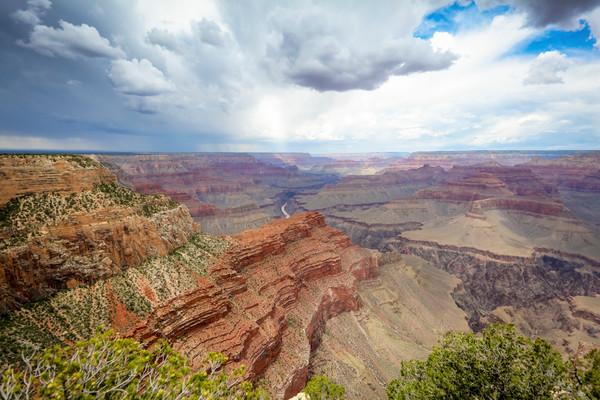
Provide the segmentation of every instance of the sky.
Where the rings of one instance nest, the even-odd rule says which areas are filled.
[[[1,0],[0,5],[0,149],[84,151],[199,152],[207,151],[339,153],[455,150],[600,149],[600,0],[461,0],[332,1],[135,0]]]

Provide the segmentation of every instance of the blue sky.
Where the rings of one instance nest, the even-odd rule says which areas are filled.
[[[98,1],[38,0],[5,0],[0,3],[0,96],[0,149],[21,149],[133,151],[306,151],[314,153],[335,152],[490,149],[600,149],[600,52],[597,38],[600,33],[600,0],[485,0],[452,2],[440,0],[358,1],[320,2],[316,1],[260,2],[173,0]]]

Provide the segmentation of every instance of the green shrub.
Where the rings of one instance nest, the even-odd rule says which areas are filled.
[[[56,346],[49,348],[40,357],[32,357],[25,360],[25,367],[21,370],[6,368],[0,372],[0,396],[5,400],[29,399],[33,398],[46,399],[179,399],[240,399],[257,400],[270,398],[266,392],[243,379],[245,371],[244,367],[235,370],[228,376],[222,372],[222,366],[228,359],[221,354],[210,353],[205,361],[205,371],[192,374],[189,365],[189,361],[171,348],[166,342],[159,343],[151,350],[144,349],[139,343],[131,339],[112,339],[113,331],[98,332],[92,339],[78,343],[71,347],[62,347]]]
[[[425,361],[412,360],[407,362],[402,362],[401,376],[390,383],[387,389],[389,399],[543,399],[576,398],[577,392],[570,377],[570,363],[564,361],[559,353],[547,342],[539,338],[534,341],[517,334],[514,326],[497,324],[483,331],[481,339],[472,333],[452,332],[446,335]]]
[[[345,389],[344,387],[331,382],[324,376],[313,376],[310,380],[307,385],[302,391],[310,397],[310,400],[344,400],[345,396]]]

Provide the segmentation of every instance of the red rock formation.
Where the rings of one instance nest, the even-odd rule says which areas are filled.
[[[246,364],[251,380],[265,374],[272,389],[278,397],[291,397],[306,384],[310,356],[319,342],[326,320],[343,311],[356,310],[359,306],[356,291],[356,281],[374,276],[379,255],[373,251],[358,248],[340,231],[327,226],[322,214],[313,212],[271,222],[260,228],[247,231],[231,237],[234,245],[210,268],[208,278],[199,277],[197,288],[158,307],[130,335],[147,343],[152,343],[162,336],[175,343],[175,348],[193,360],[196,367],[208,351],[220,351],[228,356],[232,366]]]
[[[420,189],[440,184],[443,173],[443,169],[425,166],[416,170],[388,173],[379,175],[361,176],[352,175],[343,178],[336,184],[326,185],[317,195],[307,196],[297,196],[293,199],[295,207],[299,210],[318,210],[327,213],[327,209],[331,207],[358,207],[377,204],[382,204],[396,198],[411,195]]]
[[[571,155],[566,156],[556,160],[547,160],[537,158],[531,161],[521,165],[530,169],[547,182],[551,182],[559,186],[568,186],[580,181],[584,181],[587,176],[597,173],[600,169],[600,151],[594,151],[590,152],[577,152]]]
[[[493,162],[510,166],[527,162],[536,157],[553,158],[565,154],[569,154],[569,152],[532,151],[442,151],[438,152],[419,152],[411,153],[407,158],[399,160],[385,168],[384,171],[394,171],[407,170],[421,167],[425,165],[438,166],[448,170],[455,166],[462,166],[478,164],[488,162]]]
[[[541,198],[530,198],[508,197],[506,198],[490,198],[481,200],[473,201],[469,213],[479,215],[484,211],[491,210],[508,210],[515,211],[539,217],[546,216],[553,216],[557,217],[577,219],[577,217],[562,203]],[[583,224],[583,221],[575,221],[575,223]]]
[[[487,163],[470,166],[455,166],[449,170],[444,181],[447,182],[453,182],[476,173],[488,173],[492,174],[498,179],[505,183],[506,187],[512,192],[521,196],[542,196],[555,194],[557,189],[554,185],[544,182],[528,168],[520,167],[510,167],[501,165],[497,163]]]

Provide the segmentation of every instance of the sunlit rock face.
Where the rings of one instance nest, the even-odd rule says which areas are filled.
[[[188,243],[167,255],[155,257],[112,278],[63,291],[43,302],[15,312],[0,330],[0,343],[11,340],[4,357],[13,357],[18,349],[28,349],[32,346],[71,342],[88,337],[97,325],[111,326],[122,335],[132,337],[147,345],[153,345],[159,339],[166,339],[178,350],[192,361],[192,367],[198,369],[209,351],[222,352],[230,358],[228,369],[246,364],[249,378],[254,380],[261,376],[265,385],[279,398],[288,398],[303,388],[307,381],[312,356],[321,343],[326,322],[340,313],[359,309],[361,305],[357,292],[357,283],[376,276],[380,253],[353,245],[344,233],[326,225],[322,214],[314,212],[291,216],[239,234],[220,238],[201,233],[192,236]],[[27,329],[34,324],[36,330]]]

